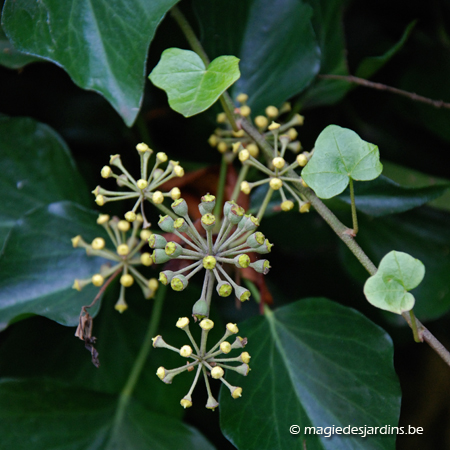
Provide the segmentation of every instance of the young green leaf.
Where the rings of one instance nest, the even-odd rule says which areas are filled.
[[[342,193],[349,183],[349,179],[363,181],[375,179],[382,173],[382,165],[379,159],[378,147],[361,139],[354,131],[334,125],[330,125],[323,130],[316,141],[312,158],[302,171],[302,176],[305,182],[314,190],[318,197],[327,199]]]
[[[224,91],[232,85],[240,76],[238,64],[240,60],[233,56],[221,56],[213,60],[207,68],[200,57],[193,51],[171,48],[164,51],[159,62],[148,77],[154,85],[166,91],[171,108],[185,116],[189,117],[204,111],[217,101]]]
[[[418,286],[424,277],[425,272],[425,268],[422,262],[403,252],[391,251],[381,261],[377,273],[369,278],[366,282],[364,288],[364,293],[368,301],[373,305],[381,309],[400,314],[413,308],[415,301],[414,296],[408,292]]]
[[[318,434],[306,435],[305,427],[357,426],[397,426],[400,408],[400,388],[393,366],[393,348],[391,339],[383,330],[356,311],[325,299],[314,299],[310,298],[292,303],[273,312],[249,320],[239,325],[240,335],[248,338],[247,350],[252,355],[250,375],[243,378],[229,370],[225,378],[231,385],[243,387],[242,398],[233,399],[228,388],[223,386],[220,393],[221,429],[226,436],[238,449],[294,449],[298,450],[351,449],[392,449],[395,445],[395,435],[369,435],[363,438],[357,435],[335,435],[330,439]],[[302,432],[298,435],[289,434],[289,425],[297,424]]]

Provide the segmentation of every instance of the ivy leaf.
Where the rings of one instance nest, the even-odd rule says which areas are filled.
[[[72,248],[71,237],[81,234],[88,243],[97,236],[107,237],[104,229],[96,224],[97,214],[71,202],[59,202],[35,209],[18,221],[10,233],[0,256],[0,272],[2,276],[0,280],[0,330],[6,327],[14,317],[30,313],[42,315],[65,325],[74,326],[78,324],[79,316],[82,306],[91,303],[99,289],[89,285],[79,292],[71,288],[75,278],[88,278],[99,271],[104,259],[87,256],[83,250]],[[98,303],[90,312],[95,315],[99,307]]]
[[[6,36],[1,26],[0,27],[0,65],[4,66],[11,69],[18,69],[23,67],[28,64],[37,61],[41,59],[18,51],[11,43]]]
[[[400,314],[413,308],[415,301],[414,296],[408,292],[418,286],[421,282],[425,273],[425,268],[422,262],[403,252],[391,251],[381,261],[377,273],[369,278],[364,285],[364,293],[368,301],[373,305],[381,309]]]
[[[379,159],[378,147],[361,139],[354,131],[331,124],[322,131],[316,141],[313,156],[302,171],[302,176],[306,183],[314,190],[318,197],[325,199],[331,198],[343,192],[349,183],[349,179],[364,181],[373,179],[379,176],[382,170],[382,165]]]
[[[18,118],[0,117],[0,166],[2,170],[2,176],[0,180],[0,196],[2,200],[2,206],[0,210],[0,248],[6,236],[17,220],[30,210],[50,203],[65,200],[71,200],[87,207],[90,203],[90,195],[86,184],[77,169],[67,146],[60,136],[51,128],[30,118]]]
[[[207,53],[212,57],[229,54],[235,55],[241,59],[240,69],[241,77],[233,88],[233,96],[242,92],[249,95],[248,103],[254,114],[262,113],[268,105],[281,106],[283,102],[306,89],[320,69],[320,49],[311,22],[313,14],[312,8],[303,1],[293,0],[246,0],[218,0],[212,1],[194,0],[194,8],[200,23],[202,34],[202,43]],[[280,32],[284,36],[280,40]]]
[[[231,385],[243,387],[242,398],[236,400],[231,397],[228,388],[222,387],[220,396],[221,414],[221,428],[226,437],[240,450],[257,448],[262,450],[284,448],[303,450],[343,449],[392,449],[395,445],[395,435],[369,435],[362,441],[359,435],[334,435],[330,438],[320,435],[304,435],[305,426],[324,427],[397,426],[400,408],[400,388],[393,366],[393,348],[391,339],[384,331],[358,312],[325,299],[305,299],[247,321],[240,325],[240,335],[248,338],[248,351],[252,355],[251,364],[252,370],[246,378],[231,371],[227,372],[226,379]],[[293,423],[301,427],[301,435],[290,435],[289,428]]]
[[[53,380],[3,380],[0,384],[0,431],[2,438],[2,447],[20,450],[31,449],[35,450],[95,449],[111,450],[116,449],[138,450],[147,449],[190,448],[205,450],[212,450],[213,446],[195,429],[174,418],[149,411],[133,398],[123,409],[123,415],[116,415],[118,396],[105,394],[80,388],[71,387]]]
[[[103,95],[122,117],[128,127],[134,123],[142,103],[146,69],[147,52],[157,27],[166,13],[179,0],[160,0],[156,1],[136,0],[48,0],[44,2],[37,2],[33,0],[6,0],[3,8],[2,21],[5,32],[17,50],[52,61],[66,70],[76,84],[82,88],[95,91]]]
[[[238,65],[239,59],[233,56],[221,56],[213,60],[207,68],[200,57],[193,51],[171,48],[164,51],[159,62],[148,77],[154,85],[166,91],[171,108],[185,116],[189,117],[204,111],[214,104],[223,93],[227,89],[239,78],[240,74]]]

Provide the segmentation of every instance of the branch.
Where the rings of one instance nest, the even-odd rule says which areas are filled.
[[[393,93],[406,97],[412,100],[424,103],[432,106],[436,108],[441,108],[450,109],[450,103],[447,103],[442,100],[435,100],[413,93],[393,87],[379,83],[374,82],[361,78],[350,75],[348,76],[328,74],[329,75],[320,75],[317,77],[324,79],[331,79],[345,81],[349,83],[361,85],[362,86]]]

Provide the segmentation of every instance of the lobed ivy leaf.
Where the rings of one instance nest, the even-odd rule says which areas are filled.
[[[413,255],[424,263],[427,269],[427,275],[416,289],[414,294],[416,301],[414,308],[415,315],[423,320],[430,320],[435,319],[446,313],[450,307],[450,287],[448,281],[448,275],[450,271],[450,213],[427,207],[422,207],[404,213],[375,218],[369,218],[364,215],[359,216],[360,228],[358,235],[358,242],[372,261],[377,265],[381,260],[392,248]],[[367,272],[349,250],[342,244],[340,254],[343,267],[357,280],[362,288],[367,279]],[[399,325],[405,322],[400,320]],[[389,315],[391,319],[395,316]]]
[[[228,370],[226,378],[231,385],[243,387],[242,397],[236,400],[231,397],[228,388],[222,386],[220,395],[221,415],[221,429],[226,436],[239,450],[254,449],[296,449],[300,450],[347,449],[391,449],[395,447],[395,435],[368,435],[363,439],[358,435],[334,435],[328,438],[323,435],[305,435],[304,428],[308,426],[323,427],[397,426],[400,408],[400,388],[393,366],[393,347],[391,339],[384,331],[358,312],[325,299],[305,299],[249,320],[240,325],[240,335],[248,338],[248,350],[252,357],[251,364],[252,371],[245,378]],[[294,424],[299,425],[301,430],[299,435],[290,434],[289,427]]]
[[[376,274],[368,278],[364,286],[364,293],[368,301],[373,305],[381,309],[400,314],[413,308],[415,301],[414,296],[408,292],[418,286],[421,282],[425,273],[425,268],[422,262],[403,252],[391,251],[381,261]]]
[[[315,192],[318,197],[325,199],[331,198],[343,192],[349,183],[349,179],[364,181],[373,179],[379,176],[382,170],[382,165],[379,159],[378,147],[361,139],[354,131],[334,125],[330,125],[321,132],[316,141],[313,156],[302,171],[302,176],[304,180]]]
[[[0,166],[2,170],[2,176],[0,180],[0,196],[2,200],[2,206],[0,210],[0,249],[8,233],[17,221],[27,212],[37,207],[64,200],[71,200],[85,206],[89,205],[91,200],[87,186],[77,169],[67,146],[60,136],[51,128],[30,118],[12,118],[4,116],[0,118]]]
[[[88,257],[82,249],[74,249],[70,239],[80,233],[88,243],[97,236],[103,236],[106,240],[106,234],[101,226],[96,225],[97,213],[70,202],[58,202],[35,209],[19,220],[11,231],[0,255],[0,272],[2,276],[0,280],[0,330],[6,327],[11,320],[18,316],[31,313],[45,316],[64,325],[73,326],[78,324],[81,307],[91,303],[99,289],[89,285],[79,292],[71,288],[75,278],[88,278],[98,272],[104,260],[96,257]],[[90,310],[95,317],[99,304]]]
[[[214,104],[223,93],[227,89],[239,78],[240,74],[238,65],[239,59],[233,56],[220,56],[213,60],[207,68],[200,57],[193,51],[171,48],[164,51],[159,62],[148,76],[154,85],[166,91],[170,107],[185,116],[189,117],[204,111]]]
[[[0,385],[0,433],[2,437],[2,448],[21,450],[46,450],[50,448],[56,450],[94,449],[111,450],[116,449],[139,450],[147,449],[192,448],[204,450],[211,450],[215,448],[194,428],[184,424],[180,420],[150,411],[133,398],[123,408],[123,415],[117,414],[119,397],[81,388],[72,387],[54,380],[38,380],[1,380]]]
[[[82,88],[95,91],[103,95],[121,116],[129,127],[133,124],[139,112],[143,97],[148,49],[158,26],[166,13],[179,0],[160,0],[156,1],[138,0],[48,0],[44,2],[31,0],[6,0],[3,8],[2,25],[7,35],[17,50],[51,61],[65,69],[76,84]]]

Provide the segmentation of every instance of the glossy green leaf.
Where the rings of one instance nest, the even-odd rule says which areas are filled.
[[[379,176],[382,170],[382,165],[379,160],[379,154],[378,147],[361,139],[354,131],[334,125],[329,125],[320,134],[316,141],[313,156],[302,171],[302,176],[306,183],[314,190],[318,197],[326,199],[333,197],[341,193],[347,187],[350,178],[354,180],[371,180]]]
[[[0,65],[4,66],[11,69],[18,69],[23,67],[28,64],[37,61],[41,59],[18,51],[11,43],[6,36],[1,26],[0,27]]]
[[[402,186],[386,177],[381,174],[377,179],[355,185],[355,205],[358,210],[373,217],[379,217],[385,215],[404,212],[425,204],[441,196],[449,189],[450,183],[430,186],[419,187],[415,188]],[[349,193],[346,191],[338,197],[339,200],[349,204],[351,203]]]
[[[80,292],[71,288],[75,278],[88,278],[99,271],[103,259],[87,256],[84,250],[72,248],[71,238],[79,234],[89,243],[94,237],[106,235],[103,228],[96,224],[97,214],[71,202],[58,202],[35,209],[19,220],[11,231],[0,256],[0,271],[2,275],[0,281],[0,329],[5,328],[14,317],[29,313],[42,315],[65,325],[74,326],[78,324],[81,307],[91,303],[99,289],[89,285]],[[98,308],[98,304],[93,310],[94,316]]]
[[[400,314],[413,308],[415,301],[414,296],[408,292],[418,286],[422,280],[425,274],[425,268],[422,262],[405,253],[401,252],[391,251],[381,261],[377,273],[369,278],[364,285],[364,293],[368,301],[373,305],[381,309]]]
[[[10,229],[14,226],[15,222],[31,209],[62,200],[71,200],[86,206],[90,204],[90,194],[85,182],[78,172],[67,145],[56,132],[46,125],[29,118],[16,118],[0,117],[0,166],[2,170],[2,176],[0,180],[0,196],[2,200],[0,211],[0,248]]]
[[[367,79],[373,76],[377,72],[404,46],[416,24],[417,20],[414,20],[407,26],[400,40],[381,56],[372,57],[368,57],[363,60],[358,67],[356,71],[355,76]]]
[[[153,84],[166,91],[170,107],[185,116],[189,117],[204,111],[214,104],[223,93],[227,89],[238,79],[240,75],[238,63],[239,59],[233,56],[221,56],[213,60],[207,68],[201,59],[195,52],[176,48],[171,48],[164,51],[158,64],[153,70],[149,76]]]
[[[422,207],[403,213],[377,218],[368,218],[362,214],[358,217],[360,228],[358,235],[358,242],[370,259],[377,265],[386,254],[393,249],[410,254],[421,261],[426,267],[427,275],[422,282],[414,291],[415,302],[414,311],[419,320],[428,320],[437,318],[449,310],[450,306],[450,289],[448,278],[450,271],[450,214],[445,212],[426,207]],[[346,248],[342,248],[343,266],[359,281],[362,288],[368,276],[367,272],[350,252]]]
[[[321,52],[320,57],[320,74],[348,75],[349,73],[347,65],[346,48],[344,36],[343,17],[343,12],[346,2],[345,0],[305,0],[313,9],[312,24],[319,43]],[[346,81],[316,78],[313,85],[307,89],[301,97],[299,101],[302,106],[308,108],[336,103],[351,89],[351,85]]]
[[[243,387],[242,397],[236,400],[231,398],[228,388],[222,387],[220,397],[222,431],[239,450],[252,449],[332,449],[393,449],[395,445],[395,435],[369,435],[363,439],[359,435],[334,436],[327,438],[323,435],[304,435],[305,426],[325,427],[368,426],[397,426],[400,408],[400,388],[393,366],[393,346],[388,335],[358,312],[325,299],[308,299],[293,303],[260,317],[254,318],[239,326],[241,336],[246,336],[249,342],[246,348],[252,356],[251,365],[252,370],[246,378],[229,371],[225,377],[230,384]],[[302,431],[297,435],[289,434],[290,425],[299,425]]]
[[[309,5],[299,0],[283,0],[276,2],[269,0],[252,0],[244,2],[240,0],[221,0],[217,1],[195,0],[194,5],[202,32],[202,43],[210,57],[216,57],[225,54],[233,54],[240,58],[241,77],[233,88],[233,96],[243,92],[249,95],[248,103],[254,114],[261,113],[265,107],[272,104],[278,106],[291,97],[303,91],[311,82],[320,69],[320,49],[311,22],[313,11]]]
[[[98,393],[87,388],[81,389],[68,386],[55,381],[45,380],[3,380],[0,384],[0,430],[3,448],[22,450],[46,450],[50,448],[56,450],[76,450],[81,449],[100,450],[126,449],[130,450],[192,448],[213,450],[212,446],[198,431],[176,419],[149,411],[134,399],[130,399],[121,416],[117,415],[118,400],[116,396]],[[85,380],[88,387],[90,381]]]
[[[6,0],[3,10],[2,21],[3,27],[10,40],[18,50],[49,60],[63,67],[79,87],[95,91],[103,95],[122,117],[127,125],[131,126],[137,117],[142,101],[146,70],[146,61],[148,49],[157,27],[166,13],[179,0],[160,0],[156,1],[136,0],[81,0],[48,0],[44,2],[37,2],[33,0]]]

